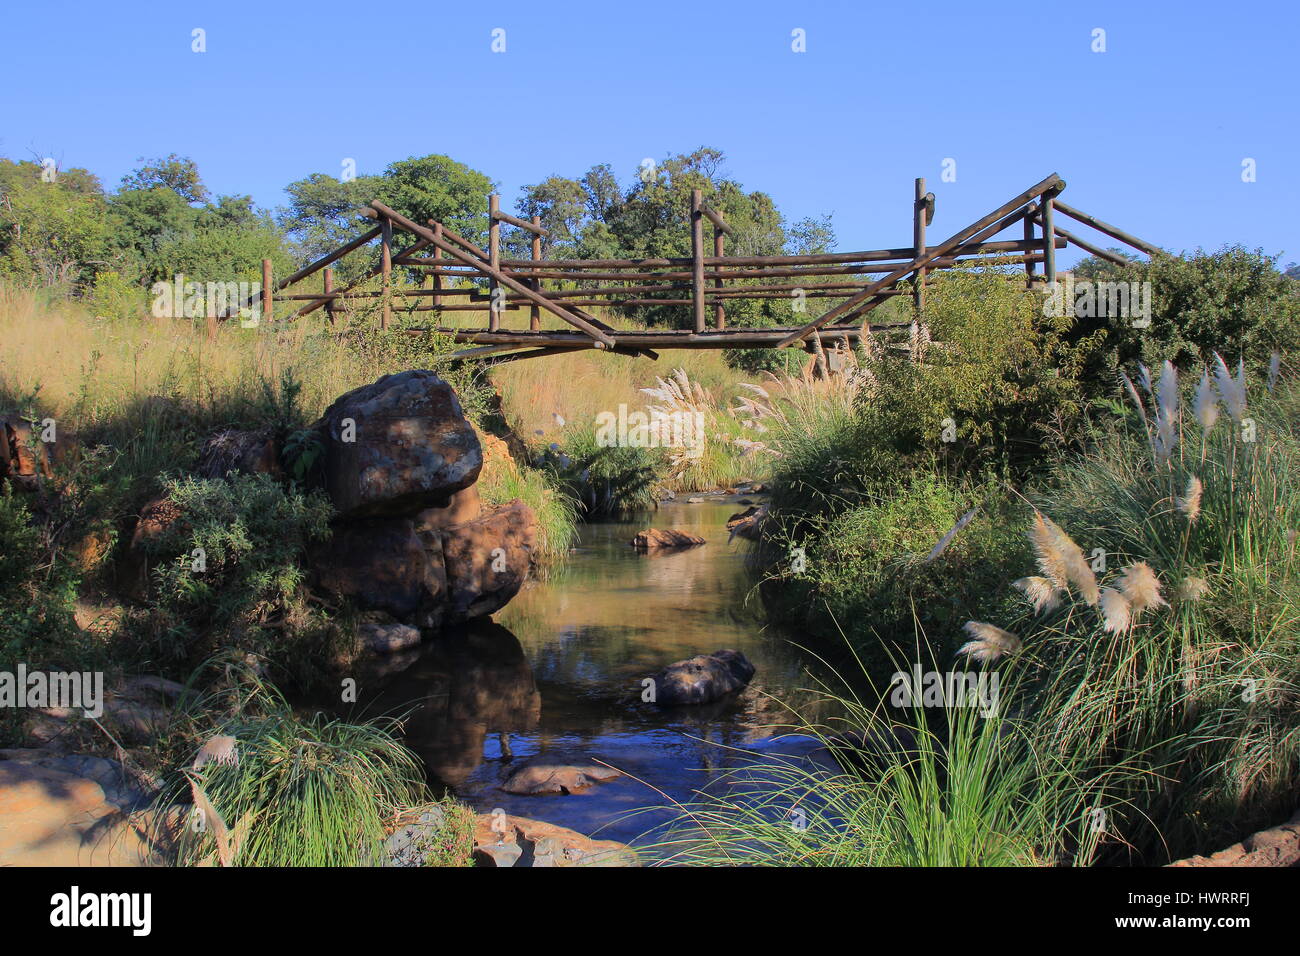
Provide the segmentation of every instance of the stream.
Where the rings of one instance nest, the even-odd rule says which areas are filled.
[[[688,801],[718,773],[743,758],[735,749],[762,749],[762,741],[781,732],[791,716],[782,703],[808,702],[819,662],[763,621],[757,595],[746,598],[755,583],[745,569],[746,541],[727,542],[726,518],[745,507],[734,498],[709,497],[702,503],[664,502],[657,512],[621,521],[586,525],[565,566],[530,584],[490,621],[479,622],[426,643],[409,667],[372,685],[368,712],[409,713],[405,742],[424,760],[431,784],[443,786],[482,813],[496,810],[546,821],[596,837],[630,843],[669,815],[661,809],[672,801]],[[757,669],[748,688],[732,700],[671,711],[641,700],[642,681],[669,663],[724,648],[740,650]],[[586,754],[621,770],[624,776],[575,794],[520,796],[498,789],[515,760],[555,749]],[[687,530],[708,539],[704,546],[667,554],[639,554],[628,544],[634,533],[649,526]]]

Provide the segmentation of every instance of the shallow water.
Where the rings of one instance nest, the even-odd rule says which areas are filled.
[[[413,711],[407,723],[407,743],[424,759],[432,783],[443,784],[475,808],[536,818],[603,838],[630,842],[666,816],[662,811],[629,816],[628,812],[688,800],[719,771],[745,758],[738,753],[779,732],[791,716],[781,702],[810,706],[814,657],[793,645],[789,636],[764,626],[756,595],[745,601],[754,582],[744,569],[746,542],[727,543],[726,518],[745,507],[732,498],[701,503],[668,502],[656,513],[625,522],[586,525],[566,568],[524,589],[495,619],[427,643],[412,666],[387,679],[368,709]],[[724,648],[741,650],[757,668],[751,685],[732,701],[672,711],[641,701],[641,681],[671,662]],[[514,761],[546,750],[589,754],[624,772],[625,776],[572,795],[517,796],[498,789]],[[636,531],[650,526],[688,530],[707,538],[706,546],[652,557],[636,553],[627,543]]]

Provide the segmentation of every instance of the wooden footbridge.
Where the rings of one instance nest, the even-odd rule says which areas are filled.
[[[450,353],[448,357],[518,359],[592,348],[656,358],[659,349],[801,347],[821,354],[823,338],[850,346],[871,331],[899,328],[901,323],[872,325],[866,315],[894,295],[912,295],[916,316],[924,315],[926,274],[971,262],[1022,263],[1028,286],[1056,281],[1055,251],[1072,243],[1097,257],[1123,264],[1126,260],[1057,226],[1058,212],[1146,254],[1159,253],[1154,246],[1058,200],[1066,183],[1053,174],[937,244],[927,245],[926,227],[932,222],[936,200],[921,178],[915,181],[912,246],[842,253],[761,256],[725,255],[725,244],[732,231],[721,214],[704,204],[700,190],[693,191],[691,214],[692,256],[643,259],[542,259],[541,240],[547,233],[536,216],[530,222],[501,211],[496,194],[489,197],[489,242],[486,251],[438,221],[416,222],[377,200],[362,212],[377,223],[350,242],[276,283],[268,260],[263,262],[263,316],[271,316],[276,298],[294,302],[293,319],[325,308],[332,319],[347,300],[380,299],[379,322],[386,329],[392,321],[394,299],[400,296],[407,312],[434,312],[439,318],[464,311],[487,313],[487,328],[469,329],[438,325],[404,329],[411,334],[443,334],[468,347]],[[729,327],[726,309],[734,300],[786,298],[839,300],[806,325],[783,328]],[[690,306],[693,329],[617,330],[585,309],[648,306]],[[381,246],[378,262],[345,287],[335,289],[333,263],[377,240]],[[531,259],[502,258],[502,228],[521,229],[532,235]],[[393,269],[425,274],[419,288],[395,288]],[[324,283],[318,292],[289,291],[317,273]],[[528,328],[507,328],[506,318],[527,308]],[[561,329],[542,329],[543,311],[561,321]],[[1000,232],[1020,226],[1019,238],[994,239]],[[403,233],[407,244],[397,249],[396,234]],[[706,231],[712,230],[712,250],[706,248]]]

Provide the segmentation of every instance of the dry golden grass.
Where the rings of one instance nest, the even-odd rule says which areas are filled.
[[[549,434],[557,428],[556,414],[569,424],[593,426],[600,411],[616,412],[622,403],[630,410],[645,410],[652,400],[639,389],[654,386],[657,378],[668,376],[676,369],[684,369],[690,380],[706,390],[716,407],[725,407],[746,374],[727,367],[719,350],[686,350],[662,353],[658,361],[587,350],[535,360],[518,361],[495,368],[491,378],[501,392],[507,418],[519,435],[535,437],[537,430]]]
[[[371,380],[383,371],[367,367],[341,346],[317,334],[320,322],[283,323],[274,330],[240,328],[234,323],[225,323],[211,342],[201,322],[147,318],[123,321],[94,318],[75,303],[42,304],[32,291],[0,285],[0,341],[4,341],[4,362],[0,369],[0,387],[10,395],[27,396],[39,386],[39,407],[53,414],[67,414],[77,409],[83,419],[98,420],[142,396],[165,395],[204,405],[234,394],[256,394],[263,381],[276,381],[284,368],[293,368],[303,386],[301,401],[307,414],[319,414],[338,394]]]

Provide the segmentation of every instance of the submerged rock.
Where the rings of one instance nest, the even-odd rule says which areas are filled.
[[[748,684],[755,672],[755,668],[742,653],[730,648],[670,664],[654,678],[655,702],[662,706],[709,703],[741,690]]]
[[[421,640],[421,633],[418,628],[395,621],[381,612],[374,612],[358,623],[358,635],[366,647],[373,652],[384,656],[408,650],[418,646]]]
[[[702,537],[675,529],[647,529],[637,533],[631,541],[631,547],[641,551],[648,551],[666,549],[672,549],[676,550],[704,545],[707,541]]]
[[[623,776],[620,772],[584,756],[552,752],[529,758],[515,765],[500,787],[505,792],[520,795],[574,794],[582,792],[596,785]]]

